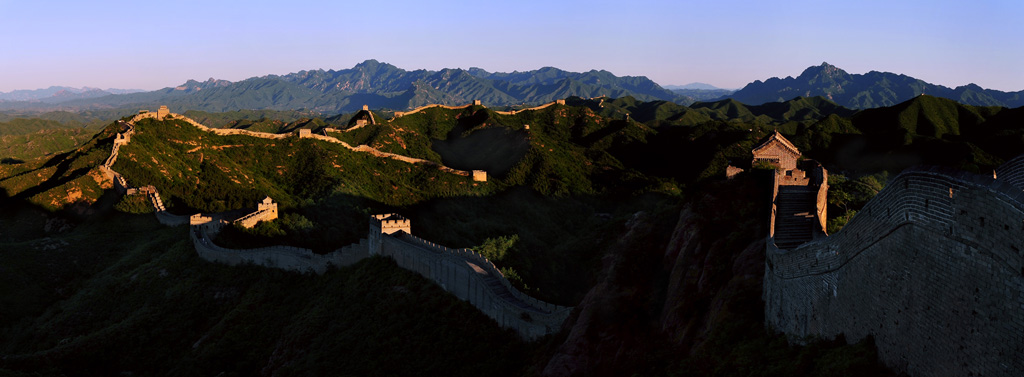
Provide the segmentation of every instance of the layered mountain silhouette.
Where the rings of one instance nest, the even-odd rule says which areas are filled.
[[[574,96],[584,98],[603,96],[614,98],[631,97],[640,101],[665,101],[683,105],[729,98],[750,105],[821,96],[847,108],[858,109],[892,106],[923,94],[950,99],[967,105],[1015,107],[1024,106],[1024,91],[1006,92],[982,88],[974,84],[953,88],[928,83],[906,75],[874,71],[863,74],[852,74],[827,63],[807,68],[800,76],[755,81],[736,91],[720,89],[666,89],[644,76],[617,76],[607,71],[570,72],[551,67],[521,72],[490,72],[480,68],[408,71],[376,60],[367,60],[349,69],[302,71],[285,75],[270,75],[234,82],[212,79],[202,81],[190,80],[183,84],[154,91],[133,93],[54,87],[46,89],[0,93],[0,110],[51,110],[56,109],[77,110],[151,108],[161,105],[207,112],[221,112],[258,109],[279,110],[301,110],[324,113],[354,112],[365,105],[378,109],[404,110],[428,104],[460,105],[479,99],[488,106],[514,106],[539,104]]]
[[[525,72],[493,73],[477,68],[408,71],[376,60],[367,60],[350,69],[302,71],[281,76],[270,75],[233,82],[212,79],[202,82],[191,80],[181,85],[148,92],[67,101],[60,104],[63,108],[112,108],[133,106],[143,108],[164,104],[174,107],[216,112],[249,109],[293,110],[300,109],[332,113],[358,110],[364,105],[376,108],[402,110],[435,103],[455,105],[480,100],[491,106],[502,106],[544,103],[571,96],[588,97],[604,96],[615,97],[631,96],[644,100],[686,101],[684,97],[663,88],[646,77],[616,76],[607,71],[570,72],[550,67]],[[9,103],[6,108],[18,108]]]
[[[87,87],[78,88],[59,86],[52,86],[44,89],[24,90],[16,90],[9,92],[0,92],[0,102],[32,102],[55,103],[65,102],[70,100],[101,97],[113,94],[124,94],[142,92],[142,90],[132,89],[103,89]]]
[[[765,81],[755,81],[729,96],[743,103],[755,105],[771,102],[778,102],[800,97],[823,96],[847,108],[859,109],[892,106],[923,94],[950,99],[964,104],[978,106],[1001,106],[1010,108],[1024,106],[1024,91],[1006,92],[982,88],[974,84],[951,88],[926,82],[906,75],[884,72],[871,71],[865,74],[850,74],[843,70],[826,62],[820,65],[807,68],[798,77],[772,78]]]

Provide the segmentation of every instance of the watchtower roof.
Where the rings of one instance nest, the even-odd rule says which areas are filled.
[[[801,155],[801,153],[792,143],[776,130],[763,142],[759,144],[752,149],[752,153],[757,154],[758,151],[770,145],[774,142],[778,142],[780,144],[785,148],[791,151],[797,155]]]

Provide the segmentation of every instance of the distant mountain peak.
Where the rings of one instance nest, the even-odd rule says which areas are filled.
[[[872,71],[865,74],[851,74],[826,62],[819,65],[806,68],[798,77],[772,78],[765,81],[755,81],[729,96],[744,103],[755,105],[771,102],[781,102],[800,96],[823,96],[847,108],[860,109],[877,107],[892,106],[911,99],[924,93],[970,105],[1015,107],[1024,105],[1024,92],[1004,92],[986,89],[971,84],[953,89],[939,85],[931,84],[906,75],[887,72]]]
[[[364,69],[373,71],[378,70],[382,68],[392,68],[397,69],[397,67],[388,63],[381,62],[375,59],[368,59],[364,61],[357,64],[352,68],[357,69]]]
[[[174,88],[176,90],[190,92],[197,91],[210,88],[227,86],[233,83],[226,80],[221,80],[210,77],[205,81],[201,82],[193,79],[189,79],[183,84]]]
[[[817,77],[832,78],[836,78],[849,75],[847,72],[824,61],[821,65],[808,67],[799,75],[798,79],[808,80]]]
[[[705,83],[701,82],[694,82],[684,85],[666,85],[662,87],[671,90],[679,89],[694,90],[723,90],[723,88],[716,87],[710,84]]]

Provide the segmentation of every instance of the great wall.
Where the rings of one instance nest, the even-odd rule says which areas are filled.
[[[843,336],[850,343],[872,336],[883,363],[914,376],[961,375],[1024,375],[1024,190],[1024,154],[1003,164],[990,177],[938,168],[911,168],[892,179],[840,232],[830,236],[824,233],[827,171],[814,163],[798,169],[799,150],[777,133],[754,150],[754,159],[779,166],[773,179],[772,214],[766,245],[764,292],[766,325],[797,340]],[[348,266],[375,254],[390,257],[401,267],[419,273],[461,299],[466,300],[500,324],[531,340],[558,330],[573,309],[541,302],[517,291],[490,261],[469,249],[450,249],[412,236],[409,221],[392,214],[371,216],[368,237],[322,256],[307,249],[279,246],[242,250],[217,247],[210,238],[227,222],[216,214],[187,217],[169,214],[163,207],[158,191],[154,187],[131,188],[123,176],[111,170],[120,147],[130,142],[135,122],[142,119],[179,119],[212,133],[278,139],[291,136],[210,128],[162,108],[157,113],[141,113],[125,124],[127,131],[116,135],[111,155],[100,169],[124,191],[149,195],[159,221],[168,225],[192,224],[190,234],[198,254],[206,260],[233,265],[245,263],[303,272],[323,273],[331,266]],[[364,146],[353,147],[335,138],[300,132],[300,136],[341,144],[348,149],[411,163],[431,162],[383,152]],[[468,108],[429,105],[396,116],[408,115],[431,107]],[[729,177],[743,171],[730,166]]]
[[[850,343],[873,337],[881,362],[913,376],[1024,376],[1024,217],[1024,155],[1000,165],[992,177],[929,167],[908,169],[891,180],[840,232],[830,236],[821,233],[799,236],[782,233],[786,216],[803,215],[814,219],[815,200],[821,207],[823,190],[794,200],[804,203],[793,207],[793,198],[781,195],[784,168],[778,170],[773,187],[772,229],[766,241],[766,256],[763,293],[766,325],[799,341],[814,338],[832,339],[842,335]],[[827,187],[827,179],[821,179],[821,187]]]
[[[357,242],[326,254],[316,254],[312,250],[286,246],[275,246],[253,249],[228,249],[216,245],[211,239],[230,221],[222,214],[197,214],[190,216],[178,216],[167,212],[155,187],[132,188],[123,176],[112,169],[121,146],[128,144],[135,132],[135,123],[144,119],[164,120],[169,119],[182,120],[202,130],[222,135],[243,135],[262,138],[279,139],[292,136],[237,130],[210,129],[182,115],[170,113],[165,105],[155,112],[142,111],[127,122],[118,121],[126,130],[116,135],[111,155],[100,168],[107,177],[116,183],[117,188],[129,195],[144,194],[149,197],[159,222],[166,225],[190,225],[190,237],[199,256],[206,260],[230,265],[249,264],[301,272],[324,273],[332,266],[348,266],[374,255],[390,257],[401,267],[418,273],[459,298],[469,302],[504,328],[514,329],[525,339],[532,340],[558,331],[573,309],[537,300],[515,289],[494,264],[471,249],[451,249],[412,236],[410,221],[393,214],[371,216],[368,237]],[[370,153],[378,157],[396,159],[404,162],[429,164],[454,174],[469,176],[478,181],[486,181],[486,173],[482,171],[465,172],[428,161],[379,151],[364,145],[353,147],[333,137],[317,135],[301,129],[298,136],[340,144],[353,151]],[[277,205],[268,197],[258,204],[256,211],[233,221],[240,226],[251,227],[260,221],[269,221],[277,218]]]

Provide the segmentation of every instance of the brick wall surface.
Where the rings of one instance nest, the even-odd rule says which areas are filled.
[[[998,376],[1024,376],[1024,204],[1024,193],[1002,180],[933,168],[922,168],[901,173],[859,212],[840,233],[787,251],[778,250],[769,237],[764,280],[764,295],[767,325],[798,339],[811,336],[831,338],[844,333],[848,341],[855,342],[873,335],[882,361],[913,376],[979,375]]]

